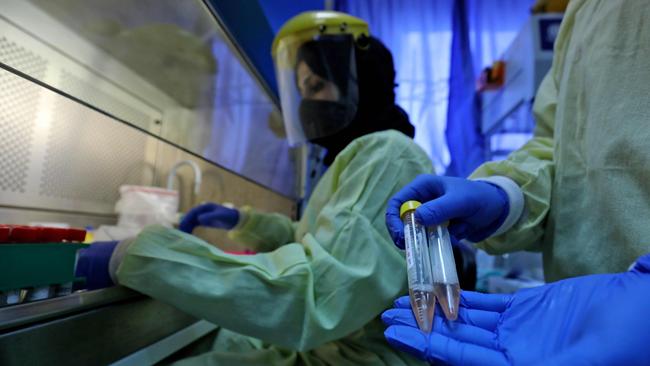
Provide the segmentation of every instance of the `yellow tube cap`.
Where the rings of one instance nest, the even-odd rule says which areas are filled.
[[[415,210],[418,207],[422,205],[419,201],[411,200],[406,202],[405,202],[401,205],[400,210],[400,218],[402,218],[405,213],[409,211]]]

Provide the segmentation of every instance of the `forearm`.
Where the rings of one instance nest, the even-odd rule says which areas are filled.
[[[295,223],[289,218],[283,215],[275,213],[264,213],[258,212],[249,207],[243,207],[240,211],[240,221],[228,234],[231,239],[248,245],[258,252],[267,252],[275,249],[282,245],[294,241]]]
[[[510,212],[509,217],[493,236],[476,245],[491,253],[501,253],[519,250],[533,250],[538,248],[544,229],[545,220],[550,208],[554,169],[553,156],[553,140],[549,138],[535,137],[519,150],[513,153],[505,161],[487,163],[478,168],[471,176],[472,179],[485,179],[504,188],[508,194],[510,202]],[[516,184],[507,186],[494,181],[490,177],[496,176],[506,177]],[[523,203],[519,200],[516,196],[523,197]]]
[[[307,350],[329,341],[343,337],[360,328],[391,304],[393,298],[405,290],[403,258],[383,236],[376,234],[369,240],[367,227],[360,226],[358,232],[349,227],[340,229],[341,245],[360,252],[353,256],[336,257],[323,247],[316,238],[308,234],[302,243],[290,243],[272,252],[250,256],[239,256],[226,254],[194,237],[170,229],[152,228],[146,230],[127,247],[117,271],[117,279],[121,284],[173,305],[195,316],[203,318],[234,331],[261,339],[290,349]],[[379,270],[386,271],[387,276],[379,276]]]

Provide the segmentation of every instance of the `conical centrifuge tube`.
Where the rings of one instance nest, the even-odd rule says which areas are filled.
[[[416,201],[409,201],[402,204],[400,211],[400,216],[404,225],[404,232],[407,266],[407,272],[410,300],[412,309],[419,327],[423,332],[427,333],[431,332],[435,307],[435,300],[430,256],[427,241],[426,228],[416,221],[414,216],[415,210],[421,204]]]
[[[432,226],[427,229],[429,242],[430,255],[432,262],[432,267],[434,287],[434,292],[441,307],[445,315],[448,320],[456,320],[458,316],[460,293],[460,289],[454,257],[449,234],[446,223],[436,226]]]

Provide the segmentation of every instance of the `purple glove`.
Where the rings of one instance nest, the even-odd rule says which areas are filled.
[[[429,334],[422,333],[418,328],[407,296],[397,299],[394,308],[383,313],[382,320],[389,326],[385,333],[387,340],[392,346],[429,362],[441,362],[451,365],[596,365],[647,365],[650,359],[644,349],[650,342],[650,318],[648,314],[650,301],[650,255],[641,256],[631,271],[621,273],[591,275],[567,279],[542,286],[521,290],[513,294],[484,294],[468,291],[462,291],[459,318],[454,322],[447,322],[438,307],[435,314],[433,331]]]
[[[76,277],[83,277],[87,280],[85,288],[91,290],[109,287],[115,285],[110,276],[109,271],[109,263],[113,252],[118,243],[117,241],[109,241],[107,242],[97,242],[93,243],[87,248],[79,250],[77,264],[75,274]]]
[[[183,218],[179,226],[180,230],[187,233],[192,233],[195,227],[199,226],[203,226],[229,230],[236,226],[239,220],[239,210],[229,208],[213,203],[207,203],[195,207],[188,212]]]
[[[389,200],[386,215],[386,224],[395,244],[400,248],[404,249],[404,239],[403,224],[399,215],[401,204],[412,199],[423,203],[416,209],[415,214],[417,220],[426,226],[435,225],[450,221],[449,233],[457,239],[468,238],[475,242],[481,241],[495,232],[505,220],[509,212],[509,203],[507,194],[498,186],[482,181],[474,181],[462,178],[428,175],[420,175],[397,193]]]

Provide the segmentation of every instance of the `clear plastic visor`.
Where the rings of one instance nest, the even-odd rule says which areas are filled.
[[[308,141],[332,135],[349,125],[355,115],[358,102],[358,92],[356,66],[354,55],[354,41],[351,35],[322,35],[302,42],[289,38],[279,42],[275,58],[275,62],[283,119],[289,143],[295,145]]]

